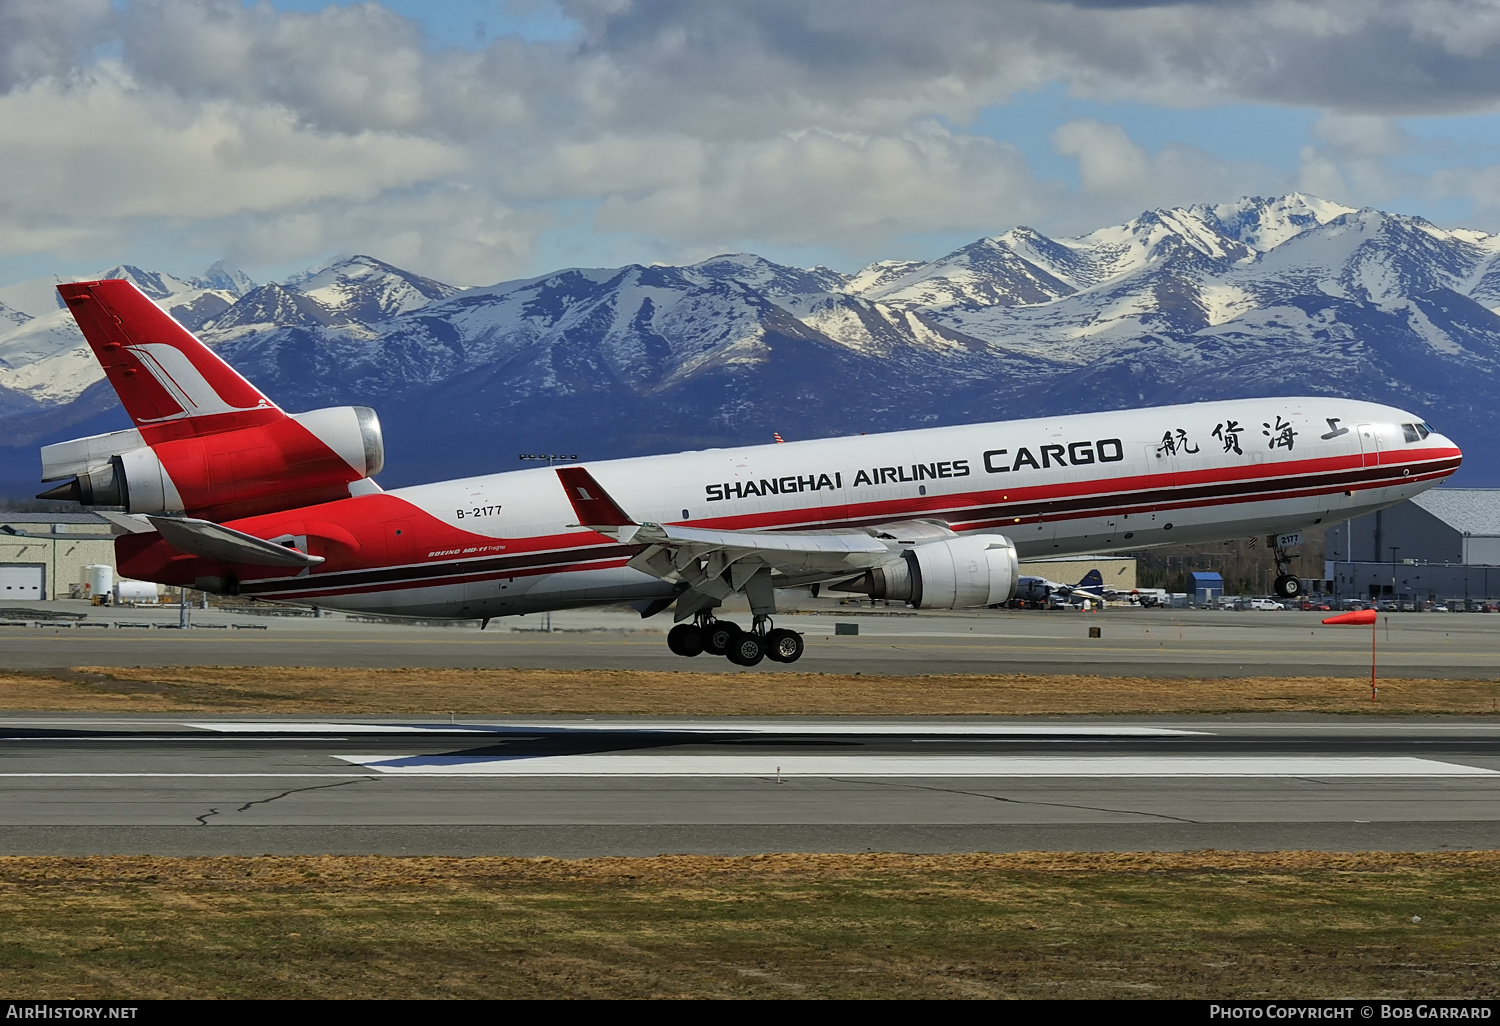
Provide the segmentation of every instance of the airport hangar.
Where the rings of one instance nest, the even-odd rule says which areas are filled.
[[[106,564],[113,569],[115,563],[114,540],[110,523],[102,516],[89,512],[17,512],[0,510],[0,603],[46,600],[69,597],[70,587],[84,580],[84,566]]]
[[[1500,489],[1467,489],[1439,487],[1393,507],[1329,527],[1326,538],[1325,576],[1331,583],[1335,597],[1344,599],[1413,601],[1483,601],[1500,599]]]

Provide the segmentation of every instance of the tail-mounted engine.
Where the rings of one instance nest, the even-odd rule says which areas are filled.
[[[906,549],[900,558],[872,569],[859,578],[834,590],[862,592],[874,598],[908,602],[912,607],[945,609],[982,607],[1004,603],[1014,595],[1018,578],[1018,561],[1013,542],[1001,535],[966,535],[947,540],[929,542]]]
[[[136,428],[42,447],[43,481],[73,478],[37,496],[46,499],[70,499],[86,505],[122,507],[132,513],[185,512],[192,516],[216,520],[249,516],[349,497],[352,485],[381,472],[384,459],[383,438],[376,413],[367,407],[337,407],[293,415],[271,423],[201,435],[193,434],[148,445]]]

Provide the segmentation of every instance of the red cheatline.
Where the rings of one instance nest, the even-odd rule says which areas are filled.
[[[1373,609],[1363,609],[1344,613],[1323,619],[1322,624],[1346,625],[1366,625],[1375,623],[1377,619],[1377,612]]]

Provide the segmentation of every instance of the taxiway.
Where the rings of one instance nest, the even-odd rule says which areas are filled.
[[[952,612],[838,606],[828,602],[823,608],[777,617],[776,623],[806,633],[806,655],[791,667],[766,661],[748,672],[800,671],[838,673],[1076,673],[1112,676],[1227,677],[1260,676],[1359,676],[1370,672],[1370,630],[1321,625],[1325,613],[1122,609],[1096,613],[991,610]],[[42,669],[88,665],[259,665],[674,670],[736,667],[708,656],[687,660],[668,653],[663,636],[672,623],[665,614],[645,621],[631,610],[600,609],[496,620],[483,632],[475,624],[451,626],[359,622],[339,615],[322,619],[251,615],[220,610],[193,610],[194,629],[178,631],[176,609],[94,609],[80,603],[43,603],[48,606],[89,611],[81,626],[34,620],[0,628],[0,669]],[[1383,614],[1377,635],[1382,676],[1392,677],[1491,679],[1500,663],[1500,614]],[[839,623],[858,626],[854,636],[835,633]],[[1100,627],[1101,638],[1089,638],[1089,627]]]

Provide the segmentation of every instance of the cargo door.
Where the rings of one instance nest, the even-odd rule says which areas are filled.
[[[1380,455],[1381,451],[1378,431],[1374,425],[1368,424],[1359,424],[1356,429],[1358,434],[1362,452],[1362,465],[1366,468],[1378,467],[1380,463]]]

